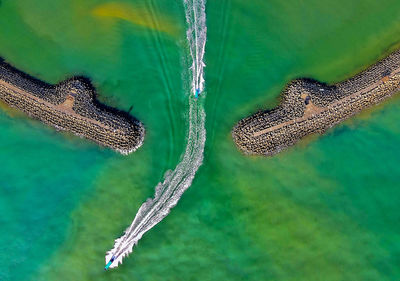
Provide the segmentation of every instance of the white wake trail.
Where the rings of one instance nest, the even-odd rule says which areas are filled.
[[[186,148],[181,161],[173,171],[167,171],[164,176],[164,181],[159,183],[155,188],[154,198],[150,198],[141,205],[132,223],[126,230],[123,236],[115,240],[114,248],[107,252],[105,259],[107,264],[106,269],[116,267],[122,263],[123,258],[130,254],[143,235],[168,215],[170,211],[178,202],[185,190],[189,188],[198,169],[202,163],[206,138],[205,123],[205,114],[203,106],[205,95],[203,94],[198,100],[194,98],[192,94],[189,94],[189,113],[188,120],[189,124]],[[191,82],[191,87],[190,91],[194,94],[197,88],[203,93],[204,87],[204,58],[207,27],[206,28],[205,0],[184,0],[184,5],[187,24],[188,28],[187,33],[187,37],[192,64],[188,72]]]
[[[192,59],[192,65],[190,69],[192,76],[192,91],[194,94],[197,88],[203,93],[204,87],[204,83],[205,81],[203,76],[205,64],[204,63],[205,46],[207,37],[206,15],[205,11],[205,7],[206,1],[200,0],[184,0],[185,14],[188,27],[187,32],[187,38],[189,45],[190,54]]]

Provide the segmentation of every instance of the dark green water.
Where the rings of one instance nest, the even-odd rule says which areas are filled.
[[[0,5],[0,55],[23,71],[51,83],[79,74],[88,75],[99,90],[100,99],[110,105],[126,111],[133,105],[132,113],[146,125],[147,133],[144,145],[137,152],[125,157],[65,133],[60,133],[2,107],[0,113],[0,226],[0,280],[336,280],[400,280],[400,169],[398,162],[400,152],[399,97],[320,136],[314,137],[273,158],[244,157],[235,149],[229,131],[239,119],[260,109],[274,106],[281,89],[288,80],[302,75],[331,83],[351,76],[395,46],[400,41],[400,2],[393,0],[346,0],[328,1],[306,0],[209,1],[207,5],[208,29],[206,81],[207,138],[205,160],[191,187],[166,219],[145,235],[130,257],[117,270],[103,272],[104,254],[130,223],[143,200],[152,195],[155,184],[162,179],[164,171],[175,167],[184,148],[187,104],[182,78],[182,58],[185,52],[185,21],[182,2],[145,0],[115,2],[66,0],[3,0]]]

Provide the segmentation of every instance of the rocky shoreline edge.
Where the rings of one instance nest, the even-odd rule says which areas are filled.
[[[310,79],[296,79],[289,83],[281,94],[282,100],[280,105],[273,110],[261,111],[239,121],[232,130],[232,137],[237,147],[246,154],[255,155],[272,156],[293,145],[306,136],[317,133],[322,134],[328,129],[338,124],[367,108],[380,103],[400,91],[400,49],[359,74],[347,80],[333,85],[329,85]]]
[[[82,77],[74,77],[61,82],[55,85],[51,85],[36,79],[14,68],[0,59],[0,101],[25,113],[32,118],[36,119],[59,130],[67,131],[95,142],[102,146],[108,147],[125,155],[134,151],[142,145],[145,133],[145,129],[141,122],[127,113],[107,106],[97,101],[96,96],[96,92],[89,79]]]

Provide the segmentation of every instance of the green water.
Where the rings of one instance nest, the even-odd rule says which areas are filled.
[[[0,56],[27,73],[52,83],[80,73],[91,78],[103,102],[123,110],[133,107],[131,113],[145,124],[147,133],[143,147],[126,157],[65,133],[58,133],[9,109],[0,109],[0,226],[0,280],[336,280],[400,280],[400,192],[398,160],[400,156],[399,98],[395,98],[376,109],[342,124],[321,137],[313,137],[274,158],[244,157],[236,149],[230,136],[231,127],[240,119],[260,109],[275,106],[281,88],[291,79],[302,75],[331,83],[348,77],[376,60],[400,41],[400,2],[393,0],[282,1],[276,0],[258,1],[220,0],[207,2],[208,36],[206,56],[207,112],[207,138],[205,160],[192,185],[168,217],[143,237],[131,256],[116,270],[103,272],[104,254],[130,223],[143,200],[152,195],[165,170],[175,168],[185,144],[187,98],[182,79],[182,58],[185,53],[185,22],[182,3],[178,1],[155,0],[117,1],[113,2],[96,0],[13,0],[0,3]]]

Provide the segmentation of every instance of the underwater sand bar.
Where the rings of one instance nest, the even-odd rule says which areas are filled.
[[[84,137],[97,143],[103,146],[109,147],[121,153],[126,154],[136,150],[142,144],[145,132],[142,124],[137,120],[128,114],[106,106],[101,104],[95,100],[95,92],[88,79],[81,77],[76,77],[62,82],[54,86],[35,79],[19,71],[4,63],[0,62],[0,100],[8,105],[24,112],[31,117],[40,121],[57,129],[71,132],[79,136]]]
[[[288,84],[282,94],[282,102],[277,108],[267,111],[261,111],[240,121],[233,129],[232,134],[234,140],[239,149],[248,154],[271,156],[296,143],[301,139],[308,135],[317,133],[321,134],[333,126],[345,120],[364,109],[380,103],[396,93],[400,91],[400,50],[399,50],[350,79],[333,85],[329,85],[309,79],[297,79]]]

